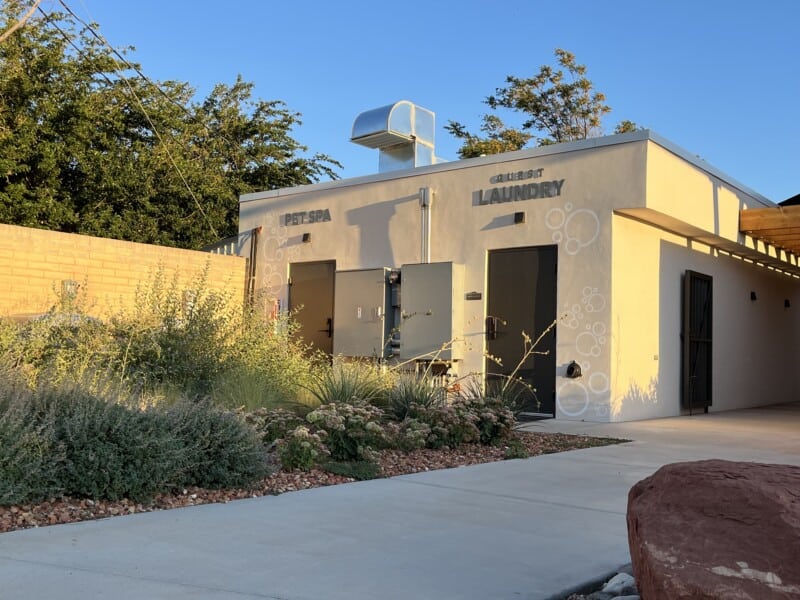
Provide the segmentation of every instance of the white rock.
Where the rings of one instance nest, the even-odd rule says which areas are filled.
[[[636,583],[633,577],[625,573],[618,573],[603,586],[602,591],[616,595],[620,595],[624,588],[633,586]]]

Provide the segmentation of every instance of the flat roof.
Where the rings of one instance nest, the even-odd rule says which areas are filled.
[[[239,204],[253,201],[337,189],[436,173],[440,173],[543,156],[548,156],[622,144],[645,141],[651,141],[700,169],[750,196],[767,207],[774,207],[775,203],[711,165],[704,160],[668,140],[649,130],[638,130],[633,132],[599,137],[473,158],[440,163],[438,164],[338,180],[251,193],[240,195]]]

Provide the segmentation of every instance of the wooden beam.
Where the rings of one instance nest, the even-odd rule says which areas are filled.
[[[769,229],[782,229],[796,227],[800,227],[800,206],[789,206],[785,207],[777,206],[772,208],[752,209],[740,211],[740,231],[745,232],[757,231]]]
[[[771,208],[740,210],[740,231],[768,245],[791,253],[796,255],[800,254],[800,205],[796,206],[778,206]]]

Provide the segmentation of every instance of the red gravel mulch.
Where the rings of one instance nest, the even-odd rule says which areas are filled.
[[[252,488],[216,490],[190,487],[175,493],[157,495],[150,504],[135,503],[127,500],[115,501],[96,500],[67,497],[51,499],[42,503],[0,507],[0,533],[28,528],[103,518],[211,503],[224,503],[234,500],[288,492],[356,481],[352,478],[333,474],[319,469],[309,471],[278,471],[264,479]],[[406,453],[398,450],[383,450],[378,458],[382,478],[420,472],[503,460],[508,445],[488,446],[470,444],[451,449],[424,449]],[[624,440],[547,433],[517,432],[515,434],[530,456],[619,443]]]

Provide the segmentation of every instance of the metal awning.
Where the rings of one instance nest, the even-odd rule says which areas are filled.
[[[774,206],[776,207],[740,210],[739,228],[740,232],[774,247],[796,256],[800,256],[800,205]]]

